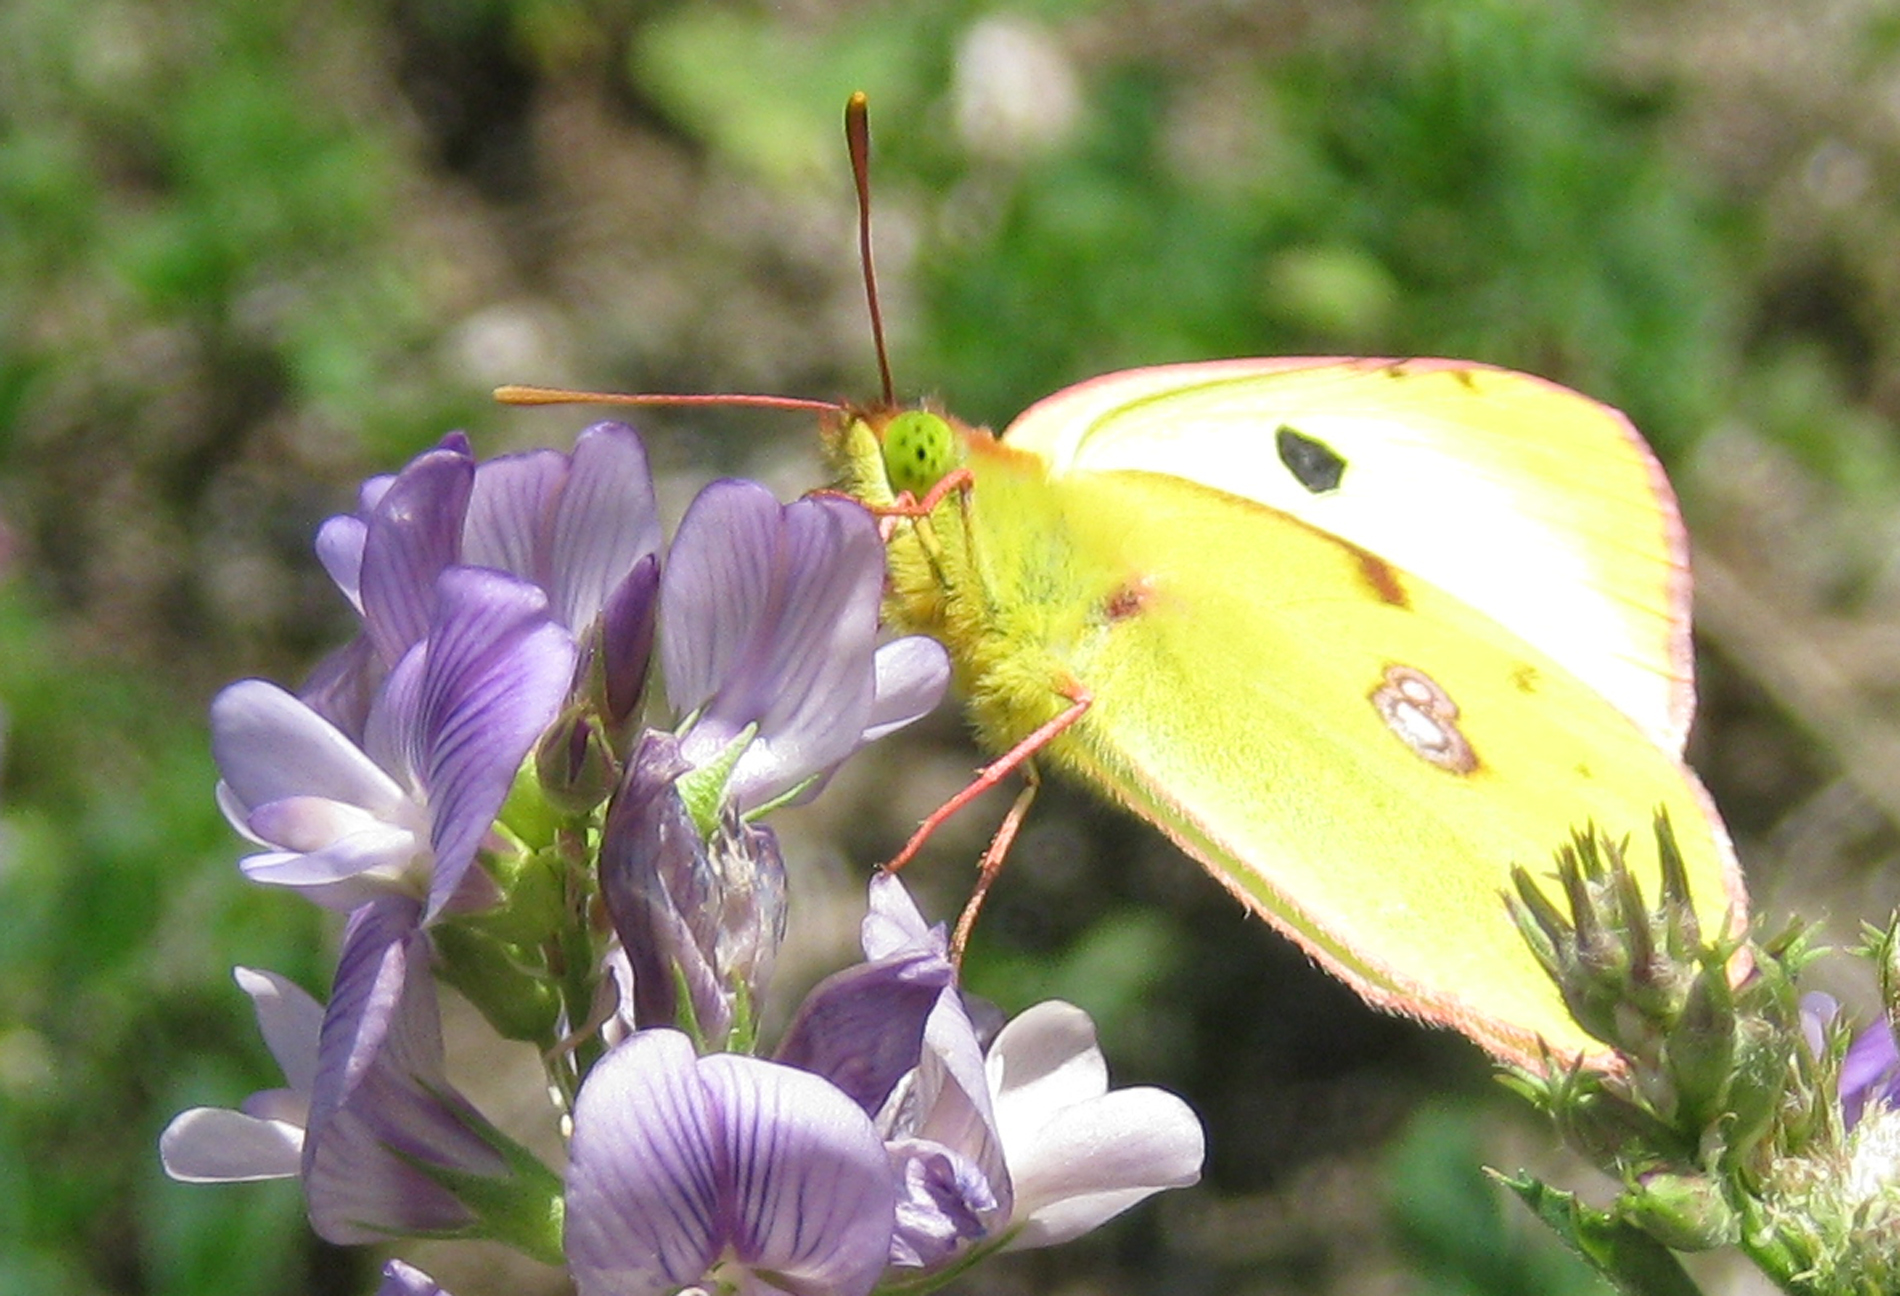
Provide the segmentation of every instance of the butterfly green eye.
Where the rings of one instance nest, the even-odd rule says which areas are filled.
[[[912,410],[897,414],[886,424],[883,435],[883,455],[887,476],[893,492],[922,496],[956,466],[957,438],[948,423],[938,415],[923,410]]]

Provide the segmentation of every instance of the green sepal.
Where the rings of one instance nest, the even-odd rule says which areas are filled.
[[[1733,1069],[1736,1042],[1737,1020],[1726,966],[1713,958],[1705,963],[1690,985],[1680,1015],[1663,1044],[1663,1060],[1675,1089],[1678,1125],[1699,1131],[1712,1123],[1723,1109]]]
[[[712,761],[689,770],[675,781],[675,787],[702,841],[709,841],[717,828],[721,810],[726,798],[726,789],[733,770],[746,749],[756,736],[759,727],[754,724],[746,727]]]
[[[502,904],[469,916],[466,922],[481,928],[504,943],[524,945],[538,944],[559,928],[565,917],[565,866],[557,847],[543,847],[530,852],[514,852],[486,857],[485,863],[503,896]]]
[[[465,1227],[428,1235],[459,1239],[488,1239],[508,1245],[541,1262],[559,1267],[566,1262],[562,1243],[565,1211],[564,1181],[529,1150],[506,1135],[463,1103],[454,1103],[447,1094],[436,1097],[459,1112],[465,1126],[483,1140],[502,1160],[506,1171],[500,1176],[474,1174],[439,1165],[384,1144],[387,1150],[448,1191],[477,1218]]]
[[[545,849],[554,844],[567,818],[549,799],[539,776],[535,751],[530,751],[517,770],[496,822],[498,828],[503,829],[530,851]]]
[[[1556,1189],[1523,1173],[1514,1179],[1493,1170],[1491,1176],[1511,1191],[1574,1252],[1626,1296],[1701,1296],[1700,1290],[1664,1244],[1634,1224],[1611,1213],[1584,1205],[1573,1194]]]
[[[1735,1244],[1741,1237],[1741,1220],[1727,1199],[1721,1184],[1707,1175],[1659,1172],[1644,1176],[1615,1201],[1615,1213],[1673,1250],[1697,1251]]]

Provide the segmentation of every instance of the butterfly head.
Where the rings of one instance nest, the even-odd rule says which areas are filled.
[[[832,457],[846,470],[848,490],[869,502],[880,505],[905,494],[919,500],[968,459],[973,442],[987,439],[987,434],[931,409],[918,407],[905,409],[852,409],[827,422],[826,441]]]

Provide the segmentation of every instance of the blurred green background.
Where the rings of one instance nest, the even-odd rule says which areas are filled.
[[[1419,0],[1025,0],[1021,3],[711,5],[690,0],[11,0],[0,9],[0,692],[6,720],[0,844],[0,1293],[367,1293],[380,1258],[312,1242],[293,1185],[188,1189],[162,1179],[153,1142],[173,1112],[278,1082],[228,967],[266,965],[322,991],[332,930],[302,904],[239,883],[236,842],[213,809],[203,707],[220,683],[247,673],[294,681],[348,624],[307,548],[318,520],[351,504],[354,482],[465,426],[484,453],[569,440],[592,412],[498,410],[485,396],[500,381],[863,398],[875,394],[839,117],[849,90],[872,94],[880,266],[900,388],[999,427],[1036,396],[1118,366],[1265,353],[1451,354],[1536,370],[1628,409],[1671,465],[1696,542],[1704,704],[1692,754],[1731,822],[1763,913],[1823,916],[1838,940],[1893,908],[1900,799],[1900,364],[1900,16],[1886,0]],[[1477,1176],[1479,1160],[1574,1175],[1463,1042],[1364,1010],[1147,832],[1075,795],[1045,796],[988,913],[971,980],[1011,1006],[1060,993],[1095,1011],[1119,1078],[1169,1084],[1207,1117],[1209,1178],[1081,1244],[986,1269],[985,1290],[1110,1293],[1575,1293],[1597,1289]],[[969,771],[974,756],[952,714],[858,765],[792,831],[805,977],[843,958],[864,871]],[[799,417],[731,411],[642,419],[672,507],[715,471],[761,475],[788,496],[821,481],[810,430]],[[407,1251],[460,1293],[558,1291],[555,1275],[484,1252]],[[965,816],[912,875],[947,916],[998,808]]]

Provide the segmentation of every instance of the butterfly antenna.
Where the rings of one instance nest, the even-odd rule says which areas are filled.
[[[690,394],[601,392],[527,385],[512,384],[495,387],[492,397],[499,403],[518,406],[533,406],[563,404],[599,404],[648,407],[717,406],[762,408],[840,414],[846,409],[840,403],[813,399],[750,394]]]
[[[873,262],[870,211],[868,99],[864,91],[856,91],[848,99],[845,115],[845,128],[851,166],[857,195],[859,248],[867,302],[880,376],[884,407],[889,408],[896,404]]]

